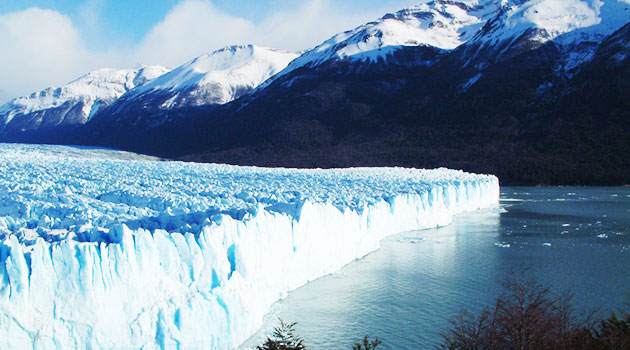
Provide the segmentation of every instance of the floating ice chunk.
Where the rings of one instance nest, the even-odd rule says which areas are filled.
[[[420,243],[424,240],[422,237],[406,237],[398,240],[398,242],[405,243],[409,243],[413,244]]]

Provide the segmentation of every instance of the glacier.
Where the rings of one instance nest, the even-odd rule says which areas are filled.
[[[444,169],[427,170],[396,168],[306,169],[262,168],[166,161],[113,150],[39,145],[0,144],[0,335],[0,348],[25,349],[112,348],[175,349],[179,348],[234,349],[259,329],[270,306],[293,290],[379,248],[379,241],[392,233],[448,225],[454,214],[498,204],[499,184],[497,177]]]

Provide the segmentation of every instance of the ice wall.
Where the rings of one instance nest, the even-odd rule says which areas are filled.
[[[0,348],[28,349],[113,348],[172,349],[234,349],[258,329],[268,308],[289,291],[326,274],[378,248],[380,240],[390,234],[448,224],[455,213],[497,204],[500,191],[496,177],[443,169],[425,170],[390,168],[319,170],[294,170],[135,160],[127,153],[46,146],[0,145],[0,288]]]

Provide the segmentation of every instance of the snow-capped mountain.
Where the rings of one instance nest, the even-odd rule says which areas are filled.
[[[475,39],[484,41],[495,45],[501,41],[515,38],[525,35],[531,36],[531,40],[536,40],[543,43],[555,39],[558,44],[573,43],[577,41],[595,40],[599,41],[613,33],[630,20],[630,0],[533,0],[504,4],[500,13],[484,30],[480,31]]]
[[[583,41],[601,41],[630,20],[630,0],[462,0],[458,1],[446,0],[432,0],[423,2],[419,5],[386,15],[375,21],[367,23],[356,28],[336,35],[297,58],[278,77],[300,67],[314,67],[329,62],[345,60],[359,61],[371,63],[386,59],[400,49],[412,47],[424,46],[446,51],[452,50],[464,44],[470,44],[499,47],[503,41],[509,42],[526,35],[528,40],[542,43],[556,39],[565,44],[578,44]],[[431,64],[436,61],[430,60],[419,60],[420,64]]]
[[[227,106],[227,110],[206,110],[208,118],[185,130],[205,129],[198,151],[184,158],[188,160],[291,167],[337,167],[367,165],[447,166],[482,172],[498,173],[506,179],[523,183],[623,183],[625,167],[619,155],[630,143],[625,132],[630,124],[628,108],[628,52],[621,27],[630,23],[630,0],[547,0],[447,1],[435,0],[395,13],[336,36],[307,52],[247,97]],[[585,172],[582,165],[568,170],[566,164],[598,164]],[[598,154],[617,154],[613,157],[592,157]],[[435,53],[430,61],[424,59],[428,53]],[[164,154],[173,155],[172,146]]]
[[[59,88],[48,88],[24,97],[18,97],[0,107],[0,128],[13,128],[19,130],[35,130],[41,127],[54,127],[62,125],[78,125],[86,123],[96,113],[113,102],[125,93],[169,71],[169,69],[161,66],[151,66],[138,69],[117,69],[105,68],[91,72]]]
[[[154,128],[165,123],[176,115],[187,117],[191,108],[219,106],[232,101],[248,93],[272,76],[285,68],[299,54],[251,45],[232,46],[202,55],[178,67],[143,86],[130,91],[122,96],[108,108],[102,110],[93,118],[92,129],[96,133],[101,133],[113,124],[126,128]]]
[[[327,64],[333,64],[333,68],[341,72],[391,69],[387,66],[429,66],[438,62],[449,53],[460,49],[460,60],[464,67],[474,67],[463,75],[459,88],[464,91],[477,81],[490,62],[535,48],[552,41],[563,54],[557,60],[555,69],[561,77],[573,75],[576,67],[592,58],[598,45],[608,36],[630,21],[630,0],[427,0],[418,5],[392,13],[348,31],[336,35],[297,58],[284,70],[262,84],[259,90],[266,87],[277,80],[281,80],[284,87],[290,87],[296,80],[301,78],[301,72],[285,77],[301,68],[307,70],[305,76],[311,76],[308,70],[319,69]],[[342,70],[335,66],[340,61],[351,65]]]
[[[426,2],[416,6],[386,15],[376,21],[367,23],[356,28],[336,35],[307,52],[290,65],[289,69],[301,66],[315,66],[328,61],[348,59],[375,62],[386,57],[401,47],[418,46],[429,46],[444,50],[451,50],[472,38],[481,29],[488,19],[500,9],[500,4],[496,1],[483,0],[461,1],[435,0]]]
[[[234,100],[250,91],[275,74],[283,69],[299,55],[295,53],[251,45],[231,46],[212,52],[204,54],[180,66],[149,83],[132,91],[121,99],[120,106],[130,99],[150,101],[153,107],[165,109],[177,107],[206,105],[211,104],[224,104]]]
[[[393,56],[407,48],[427,47],[426,52],[416,52],[411,60],[413,65],[430,65],[438,60],[441,52],[448,52],[469,40],[494,16],[501,10],[501,3],[490,0],[463,0],[459,1],[441,0],[423,1],[416,6],[388,14],[376,20],[336,35],[317,46],[307,51],[289,64],[287,68],[261,85],[262,89],[279,78],[299,68],[311,69],[329,63],[346,61],[378,69],[396,61]],[[289,86],[293,80],[288,80]]]
[[[630,21],[630,0],[532,0],[505,2],[496,16],[490,20],[477,34],[466,43],[464,54],[468,63],[472,62],[481,67],[487,66],[488,62],[531,50],[551,42],[561,54],[558,60],[556,69],[561,77],[573,75],[576,67],[592,59],[599,44],[606,38]]]

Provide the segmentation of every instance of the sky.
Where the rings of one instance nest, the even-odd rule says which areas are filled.
[[[104,67],[127,68],[158,64],[174,68],[201,54],[236,44],[253,44],[287,50],[300,51],[313,47],[337,33],[378,18],[387,13],[414,5],[419,0],[17,0],[0,0],[0,102],[46,88],[60,86],[92,70]]]

